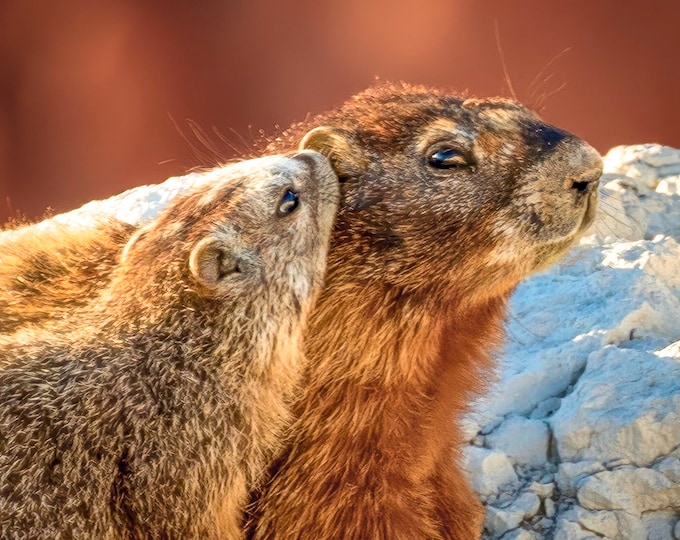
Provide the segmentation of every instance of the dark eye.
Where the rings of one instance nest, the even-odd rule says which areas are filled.
[[[299,205],[299,199],[298,194],[291,190],[292,189],[287,189],[284,193],[280,200],[279,205],[277,211],[277,215],[281,216],[281,217],[292,214],[296,210]]]
[[[439,150],[433,153],[429,156],[428,163],[433,167],[441,169],[454,169],[468,167],[470,164],[464,155],[460,152],[451,148],[444,148],[446,149]]]

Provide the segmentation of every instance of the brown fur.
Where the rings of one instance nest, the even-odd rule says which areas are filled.
[[[506,301],[520,279],[560,257],[592,219],[601,162],[596,152],[576,137],[549,127],[517,103],[505,100],[465,100],[418,88],[385,87],[367,91],[330,114],[312,120],[310,124],[330,126],[304,136],[303,145],[327,153],[343,182],[344,200],[333,235],[326,286],[312,314],[306,347],[311,369],[295,410],[294,439],[272,469],[272,479],[254,499],[251,532],[254,538],[368,538],[401,539],[426,538],[478,539],[484,513],[458,466],[461,437],[455,421],[490,376],[492,346],[498,342]],[[458,149],[474,166],[443,170],[428,165],[428,156],[440,147]],[[268,149],[286,148],[309,128],[308,122],[290,131]]]
[[[454,421],[489,377],[493,345],[498,342],[506,302],[516,284],[528,274],[558,259],[592,219],[601,164],[598,153],[578,138],[548,126],[518,103],[503,99],[473,100],[418,87],[387,85],[361,93],[336,110],[295,126],[262,151],[290,150],[298,144],[328,155],[342,183],[343,202],[332,239],[327,284],[311,316],[306,351],[312,364],[295,407],[297,418],[291,443],[271,470],[272,478],[261,493],[254,494],[249,527],[254,538],[478,538],[483,514],[458,465],[461,436]],[[439,169],[428,162],[438,149],[454,149],[461,159],[459,168]]]
[[[337,180],[324,157],[308,151],[292,158],[266,158],[224,169],[225,181],[178,198],[155,220],[132,238],[106,286],[94,302],[64,315],[64,321],[49,328],[24,327],[0,339],[0,402],[0,531],[7,538],[241,538],[242,516],[249,492],[258,482],[282,441],[293,391],[303,368],[302,333],[308,311],[322,284],[330,233],[338,202]],[[286,188],[298,192],[300,202],[293,214],[276,215]]]
[[[0,329],[0,333],[10,333],[22,326],[42,322],[46,319],[58,320],[76,307],[84,305],[109,282],[113,254],[118,254],[137,227],[114,219],[110,218],[87,226],[52,224],[46,227],[26,226],[0,234]]]

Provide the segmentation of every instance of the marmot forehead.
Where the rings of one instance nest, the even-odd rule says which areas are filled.
[[[210,180],[189,191],[174,201],[157,219],[154,227],[163,231],[171,231],[175,237],[188,237],[204,230],[212,230],[226,219],[238,229],[242,226],[256,228],[273,221],[281,195],[287,188],[303,195],[302,199],[303,205],[310,205],[322,213],[331,213],[337,200],[337,178],[327,158],[317,152],[307,150],[288,155],[275,155],[233,163],[209,171]]]
[[[467,132],[474,137],[487,131],[519,134],[524,124],[539,121],[537,115],[518,102],[505,98],[471,98],[455,94],[447,95],[435,89],[415,86],[386,84],[375,87],[358,94],[339,108],[313,120],[312,125],[332,125],[345,129],[353,134],[362,146],[369,147],[383,155],[406,150],[432,122],[447,120],[454,122],[458,130]],[[309,128],[309,122],[304,126]]]

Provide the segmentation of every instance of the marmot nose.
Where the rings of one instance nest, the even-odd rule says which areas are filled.
[[[603,171],[603,165],[602,160],[599,154],[594,148],[584,141],[576,137],[572,137],[569,142],[565,145],[566,158],[571,165],[571,173],[567,174],[564,183],[564,189],[576,191],[579,194],[590,193],[597,190],[598,184]]]
[[[579,193],[583,193],[591,191],[597,187],[602,172],[601,168],[599,169],[596,168],[588,171],[577,177],[571,178],[567,178],[565,181],[565,189],[572,189]]]

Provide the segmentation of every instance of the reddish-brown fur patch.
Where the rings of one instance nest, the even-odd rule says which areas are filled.
[[[549,228],[553,214],[562,229],[577,229],[588,221],[585,200],[595,195],[572,196],[560,175],[598,175],[599,157],[586,143],[543,124],[533,113],[508,100],[463,100],[418,88],[388,86],[363,93],[332,113],[311,122],[331,126],[328,132],[309,137],[308,145],[329,155],[344,183],[345,196],[331,246],[327,285],[311,317],[306,349],[312,367],[297,403],[291,444],[272,469],[272,479],[254,499],[249,531],[253,538],[446,539],[478,539],[484,513],[459,466],[462,441],[457,421],[493,374],[492,354],[499,341],[506,303],[517,282],[540,264],[539,237],[563,238],[561,230]],[[427,152],[440,140],[474,160],[474,166],[444,171],[429,168]],[[555,204],[532,205],[537,217],[525,215],[527,186],[533,186]],[[548,150],[533,147],[529,135],[546,132],[558,141]],[[564,151],[582,156],[582,169],[569,170],[560,165]],[[506,216],[519,238],[508,239],[496,222],[499,215]],[[492,153],[507,142],[517,149],[506,156]],[[556,254],[577,237],[574,232],[559,248],[543,248]],[[450,120],[455,132],[442,134],[443,119]],[[271,148],[291,143],[285,136]],[[503,264],[493,253],[504,252]],[[492,108],[500,114],[482,114]]]

